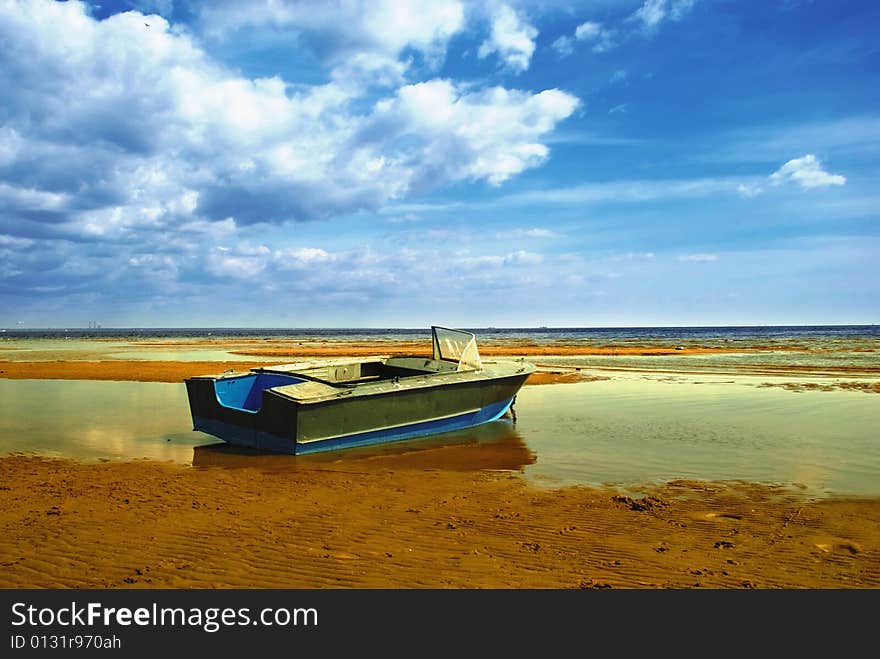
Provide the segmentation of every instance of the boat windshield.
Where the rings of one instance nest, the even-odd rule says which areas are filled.
[[[453,361],[458,363],[458,371],[473,370],[482,370],[482,365],[476,342],[475,336],[471,333],[464,331],[432,326],[433,340],[433,356],[435,360]]]

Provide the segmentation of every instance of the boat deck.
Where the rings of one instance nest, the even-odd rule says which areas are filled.
[[[533,371],[535,366],[524,362],[484,362],[483,369],[458,371],[454,364],[421,357],[390,357],[350,361],[336,360],[305,364],[290,364],[254,369],[253,372],[286,374],[304,378],[303,382],[274,387],[273,392],[288,399],[303,403],[316,403],[335,398],[347,397],[372,396],[380,393],[441,386],[520,374]]]

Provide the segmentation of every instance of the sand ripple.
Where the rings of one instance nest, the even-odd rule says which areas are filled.
[[[511,472],[411,468],[392,459],[317,469],[191,468],[142,460],[88,464],[25,456],[0,457],[0,587],[222,588],[880,588],[880,499],[810,501],[797,492],[745,484],[675,482],[636,499],[611,490],[582,488],[538,489]]]

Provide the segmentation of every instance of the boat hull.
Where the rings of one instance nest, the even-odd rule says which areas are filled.
[[[491,376],[468,376],[457,374],[436,377],[435,383],[415,379],[409,383],[404,379],[384,387],[342,389],[320,399],[298,400],[294,394],[297,385],[271,387],[262,392],[262,403],[258,410],[238,409],[221,403],[216,386],[226,378],[199,377],[186,380],[194,429],[213,435],[231,444],[281,453],[303,454],[397,441],[472,427],[500,418],[506,413],[531,370],[520,365],[513,373]]]

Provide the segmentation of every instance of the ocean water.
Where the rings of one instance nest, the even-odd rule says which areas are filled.
[[[749,344],[777,342],[781,344],[800,341],[838,342],[880,339],[880,325],[819,325],[815,326],[752,326],[706,327],[554,328],[550,327],[528,328],[461,328],[475,333],[482,343],[508,339],[530,339],[538,342],[559,341],[587,341],[601,343],[649,342],[656,345],[673,344],[692,341],[702,343],[720,342]],[[0,328],[0,340],[41,339],[100,339],[104,340],[237,338],[264,339],[306,338],[363,340],[378,339],[415,339],[422,337],[430,341],[430,328],[99,328],[95,329],[73,328],[20,329]]]
[[[877,326],[852,327],[563,329],[476,330],[480,345],[513,339],[546,344],[588,342],[598,345],[737,345],[745,351],[713,355],[625,356],[544,356],[532,359],[546,369],[578,369],[591,381],[523,387],[516,400],[516,424],[508,418],[475,430],[370,448],[311,456],[259,456],[216,448],[217,439],[192,430],[184,384],[0,379],[0,454],[22,452],[90,460],[149,458],[189,464],[237,467],[259,464],[286,470],[330,465],[345,468],[359,461],[384,460],[387,465],[416,463],[427,468],[446,465],[453,454],[459,467],[512,469],[541,486],[612,485],[630,491],[674,479],[743,480],[797,487],[813,495],[880,495],[880,397],[871,387],[880,380],[880,333]],[[0,361],[14,355],[47,354],[61,346],[113,352],[128,357],[169,359],[182,349],[145,348],[144,342],[193,342],[183,352],[191,358],[230,358],[224,351],[195,345],[205,338],[352,340],[431,340],[427,330],[205,330],[169,330],[7,331],[0,342]],[[766,349],[756,353],[745,350],[756,345]]]

